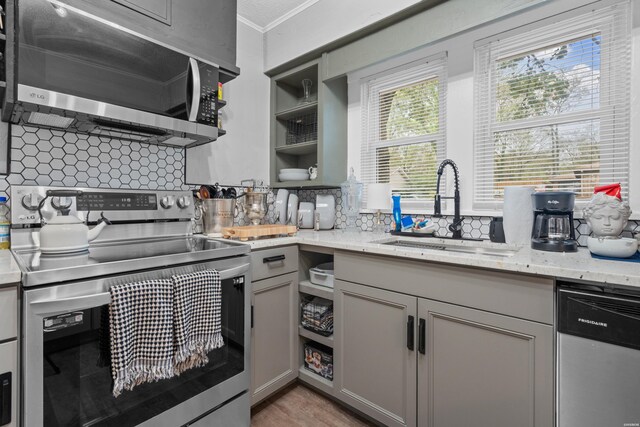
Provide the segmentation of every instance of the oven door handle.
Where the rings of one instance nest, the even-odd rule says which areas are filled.
[[[250,267],[250,263],[246,263],[235,267],[224,270],[219,271],[221,281],[222,280],[224,280],[232,278],[242,274],[248,271]]]
[[[30,303],[30,310],[37,314],[43,314],[79,310],[85,309],[91,307],[96,307],[111,303],[111,297],[109,292],[82,296],[68,298],[37,301]]]
[[[111,303],[111,297],[109,292],[59,299],[55,299],[40,301],[35,301],[30,304],[31,310],[35,313],[40,314],[47,313],[71,311],[85,309],[89,307],[96,307]],[[219,271],[220,279],[224,280],[232,278],[242,274],[249,270],[250,264],[247,263],[231,268]]]

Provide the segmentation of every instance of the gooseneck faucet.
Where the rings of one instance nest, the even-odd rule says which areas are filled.
[[[453,234],[453,239],[458,239],[462,238],[462,223],[464,219],[460,217],[460,204],[459,181],[459,175],[457,166],[451,159],[445,159],[440,165],[437,171],[437,177],[436,194],[434,200],[434,217],[442,217],[441,210],[441,199],[454,199],[454,214],[453,223],[449,225],[449,229]],[[455,182],[454,197],[446,197],[440,196],[440,182],[444,169],[447,165],[451,166],[454,172],[454,180]]]

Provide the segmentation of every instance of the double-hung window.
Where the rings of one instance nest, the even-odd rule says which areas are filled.
[[[629,182],[630,72],[630,4],[626,1],[599,10],[595,10],[518,34],[504,34],[491,40],[478,42],[475,51],[475,74],[474,209],[501,209],[504,187],[516,185],[534,186],[538,190],[576,191],[578,201],[590,198],[596,184],[621,182],[626,197]]]
[[[391,183],[392,191],[401,194],[403,209],[425,207],[433,202],[435,191],[437,166],[445,156],[446,54],[443,53],[420,62],[397,68],[363,80],[361,86],[363,137],[361,148],[361,175],[364,183]]]

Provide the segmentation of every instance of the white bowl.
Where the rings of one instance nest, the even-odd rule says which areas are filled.
[[[590,251],[594,254],[602,256],[621,258],[627,258],[633,256],[638,249],[638,241],[633,238],[599,238],[590,236],[587,240],[587,245]]]
[[[296,168],[284,168],[279,170],[279,173],[299,173],[301,174],[308,173],[308,169]]]
[[[305,171],[305,173],[290,173],[292,172],[284,173],[280,173],[279,176],[279,181],[304,181],[309,180],[309,175],[308,171]]]

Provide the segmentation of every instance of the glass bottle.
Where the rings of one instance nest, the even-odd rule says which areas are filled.
[[[7,205],[7,197],[0,197],[0,249],[10,249],[10,211]]]
[[[350,169],[350,174],[347,180],[341,184],[342,202],[342,210],[346,217],[346,231],[357,231],[356,221],[360,213],[361,204],[362,200],[363,184],[356,179],[353,168]]]

